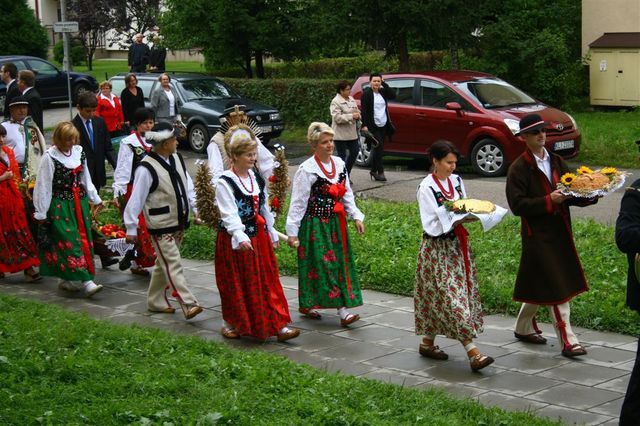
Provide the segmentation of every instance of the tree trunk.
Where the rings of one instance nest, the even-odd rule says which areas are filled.
[[[253,76],[252,68],[251,63],[251,54],[248,48],[244,55],[245,56],[244,61],[245,59],[245,66],[244,66],[247,78],[251,79]]]
[[[410,72],[409,55],[406,34],[404,33],[400,33],[397,39],[397,46],[399,62],[399,72]]]
[[[255,58],[256,74],[257,78],[264,79],[265,77],[263,58],[263,51],[261,50],[256,50],[255,53]]]
[[[451,42],[449,45],[449,48],[451,60],[451,68],[456,70],[460,68],[459,53],[457,46],[455,43]]]

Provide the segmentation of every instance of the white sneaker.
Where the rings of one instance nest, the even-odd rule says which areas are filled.
[[[92,281],[88,281],[85,285],[84,288],[85,294],[88,299],[103,289],[103,285],[96,284]]]
[[[61,290],[72,292],[76,292],[80,290],[79,288],[73,285],[73,283],[67,280],[60,280],[58,284],[58,288]]]

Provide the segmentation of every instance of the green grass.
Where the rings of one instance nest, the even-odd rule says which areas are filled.
[[[119,326],[93,320],[82,314],[72,313],[56,306],[0,295],[0,424],[29,424],[99,425],[114,424],[200,425],[219,424],[250,425],[266,424],[387,425],[410,424],[457,425],[535,425],[558,424],[523,413],[506,413],[496,408],[486,408],[473,401],[453,399],[439,390],[421,391],[378,382],[322,372],[307,366],[298,365],[284,358],[258,351],[237,350],[195,337],[179,337],[163,331],[135,326]]]
[[[422,235],[417,203],[398,203],[373,200],[361,200],[357,203],[366,216],[366,233],[360,237],[351,228],[351,239],[360,281],[363,287],[380,291],[411,296],[413,292],[417,255]],[[591,220],[575,219],[573,225],[575,241],[591,290],[575,298],[572,303],[572,324],[589,328],[631,334],[640,334],[640,324],[636,313],[625,308],[627,259],[616,247],[612,227],[599,224]],[[475,256],[484,309],[486,313],[517,314],[519,304],[511,300],[514,283],[519,263],[521,246],[519,234],[519,219],[509,215],[496,227],[485,234],[478,223],[469,224],[471,246]],[[182,246],[183,256],[205,260],[212,260],[215,244],[214,232],[201,227],[192,227],[187,233]],[[281,274],[297,275],[296,251],[284,246],[276,251]],[[284,229],[284,217],[280,217],[277,222],[278,229]],[[541,312],[544,319],[547,312]]]
[[[640,108],[631,111],[583,112],[573,114],[582,133],[582,139],[581,152],[577,159],[581,164],[599,166],[611,166],[629,168],[638,168],[640,164],[638,160],[638,150],[634,142],[640,139]]]
[[[128,72],[129,68],[126,60],[95,60],[93,63],[93,70],[88,70],[87,65],[79,65],[74,67],[74,71],[87,73],[95,77],[100,82],[113,76],[120,73]],[[203,72],[205,72],[204,63],[193,61],[167,61],[166,68],[169,71]],[[57,65],[61,67],[61,63]]]

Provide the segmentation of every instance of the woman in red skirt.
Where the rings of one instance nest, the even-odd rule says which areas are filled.
[[[24,271],[24,281],[31,282],[40,280],[42,276],[33,268],[40,264],[36,246],[28,226],[23,199],[17,183],[20,179],[20,170],[12,149],[4,145],[7,133],[5,127],[0,126],[0,205],[3,205],[0,209],[0,278],[4,278],[5,273]]]
[[[266,203],[268,196],[264,179],[253,171],[257,154],[257,140],[248,126],[240,124],[231,128],[225,135],[225,150],[232,164],[231,169],[223,172],[217,183],[216,199],[220,214],[220,229],[217,235],[215,262],[216,281],[221,297],[224,324],[220,333],[227,338],[236,338],[248,336],[263,340],[275,335],[280,342],[299,336],[300,330],[286,326],[291,322],[287,302],[279,278],[279,273],[274,250],[278,245],[278,237],[273,228],[274,218]]]

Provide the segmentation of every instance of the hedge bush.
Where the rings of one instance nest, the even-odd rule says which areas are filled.
[[[80,64],[86,62],[86,52],[84,47],[79,40],[74,38],[70,40],[70,57],[71,65],[75,66]],[[53,51],[54,56],[54,60],[59,63],[62,63],[64,58],[64,51],[63,40],[59,40],[54,46]]]

